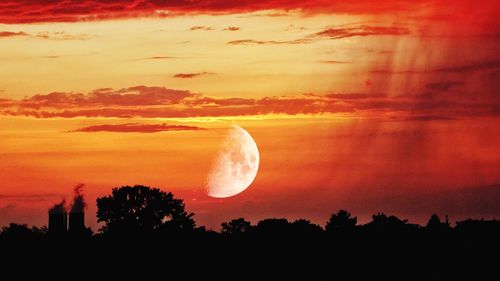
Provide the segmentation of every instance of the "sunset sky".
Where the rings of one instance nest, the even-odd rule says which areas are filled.
[[[88,205],[86,223],[97,230],[95,198],[109,194],[114,186],[141,184],[160,188],[184,199],[188,210],[195,213],[196,223],[218,231],[221,222],[242,216],[254,222],[267,217],[306,218],[323,225],[331,213],[346,208],[365,223],[373,213],[386,212],[423,224],[432,213],[449,216],[452,221],[469,217],[499,218],[500,214],[500,38],[500,1],[444,0],[403,1],[279,0],[261,1],[141,0],[129,1],[107,0],[9,0],[0,3],[0,226],[13,221],[46,226],[48,208],[64,198],[71,199],[73,188],[82,182]],[[226,199],[211,198],[205,193],[207,177],[229,127],[235,123],[250,132],[260,150],[260,168],[254,183],[242,193]]]

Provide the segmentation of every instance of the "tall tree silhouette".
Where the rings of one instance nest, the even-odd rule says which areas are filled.
[[[121,233],[125,233],[150,232],[162,228],[177,229],[193,229],[195,224],[192,218],[193,214],[186,213],[183,200],[174,198],[173,194],[169,192],[164,192],[157,188],[152,188],[147,186],[137,185],[135,186],[125,186],[118,188],[114,188],[111,195],[103,197],[97,199],[97,205],[98,209],[97,214],[98,222],[104,222],[105,226],[101,230],[102,232]]]
[[[352,217],[348,211],[344,210],[339,210],[336,214],[332,214],[330,218],[325,227],[325,231],[338,234],[344,234],[348,233],[353,232],[357,223],[357,217]]]
[[[239,234],[246,233],[251,230],[252,226],[250,222],[245,220],[244,218],[237,218],[239,219],[234,219],[228,222],[226,222],[221,224],[222,229],[222,233],[230,235],[237,235]]]

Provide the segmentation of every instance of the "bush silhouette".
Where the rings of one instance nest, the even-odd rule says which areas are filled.
[[[221,224],[222,230],[221,232],[224,234],[231,235],[236,235],[244,233],[248,233],[252,228],[252,226],[250,222],[245,220],[244,218],[237,218],[239,219],[234,219],[228,222],[226,222]]]
[[[182,199],[175,199],[172,193],[162,191],[157,188],[152,188],[140,185],[134,186],[125,186],[118,188],[114,188],[111,195],[96,199],[98,209],[97,214],[98,222],[104,222],[106,225],[101,228],[101,232],[106,233],[141,233],[150,232],[161,229],[174,230],[194,229],[195,223],[192,218],[193,214],[186,213],[184,204]]]
[[[344,210],[339,210],[336,214],[332,214],[330,218],[325,227],[325,230],[330,233],[339,234],[348,234],[353,232],[356,226],[357,222],[357,217],[352,217],[348,211]]]
[[[25,224],[11,223],[7,226],[2,227],[0,234],[0,241],[18,242],[22,242],[33,241],[42,238],[48,232],[46,227],[39,228],[34,226],[30,228]]]

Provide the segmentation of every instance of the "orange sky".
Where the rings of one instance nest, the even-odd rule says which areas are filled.
[[[333,211],[345,207],[365,221],[373,213],[381,211],[397,215],[422,223],[434,212],[450,215],[452,220],[467,217],[498,217],[500,213],[496,203],[500,198],[500,101],[498,94],[500,73],[498,4],[494,1],[445,0],[403,1],[316,1],[246,1],[239,3],[224,1],[85,1],[43,3],[36,1],[18,0],[0,3],[0,209],[0,225],[13,221],[39,225],[47,224],[46,210],[62,198],[70,199],[73,186],[84,182],[88,204],[87,223],[95,228],[95,198],[109,193],[113,186],[143,184],[159,187],[185,199],[187,208],[195,213],[198,224],[217,229],[222,221],[243,216],[254,221],[266,217],[309,218],[322,225]],[[255,182],[243,193],[227,199],[212,199],[204,193],[207,174],[230,124],[239,124],[253,136],[260,150],[261,165]]]

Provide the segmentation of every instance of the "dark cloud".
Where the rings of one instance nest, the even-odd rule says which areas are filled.
[[[500,61],[498,60],[485,60],[483,61],[479,61],[467,64],[455,66],[449,66],[438,68],[437,68],[433,71],[437,72],[443,72],[460,73],[475,72],[473,71],[491,70],[500,69]]]
[[[225,31],[239,31],[240,29],[240,27],[230,26],[229,27],[222,29]]]
[[[154,124],[150,124],[128,123],[123,124],[101,125],[90,126],[81,128],[71,131],[72,132],[106,132],[129,133],[151,133],[171,131],[177,131],[200,130],[204,129],[200,127],[180,125]]]
[[[197,30],[206,31],[211,31],[215,30],[211,27],[207,26],[194,26],[189,29],[192,31],[199,31]]]
[[[453,81],[440,81],[442,82],[427,83],[425,87],[430,90],[439,91],[446,91],[450,90],[450,89],[464,84],[463,82]]]
[[[415,116],[411,116],[402,118],[394,118],[394,120],[401,121],[440,121],[455,120],[455,118],[443,116],[435,115],[413,115]]]
[[[205,75],[214,74],[210,72],[199,72],[197,73],[178,73],[173,75],[174,78],[193,78]]]
[[[345,38],[363,36],[390,35],[395,36],[406,35],[410,34],[409,29],[405,27],[391,26],[388,27],[384,26],[370,26],[362,25],[364,26],[352,27],[328,28],[322,31],[316,33],[311,36],[315,37],[333,39],[341,39]]]
[[[418,69],[396,70],[389,70],[383,69],[371,71],[372,74],[424,74],[447,73],[462,74],[474,72],[485,71],[489,71],[500,70],[500,60],[482,60],[478,61],[460,65],[446,66],[437,67],[429,69]]]

